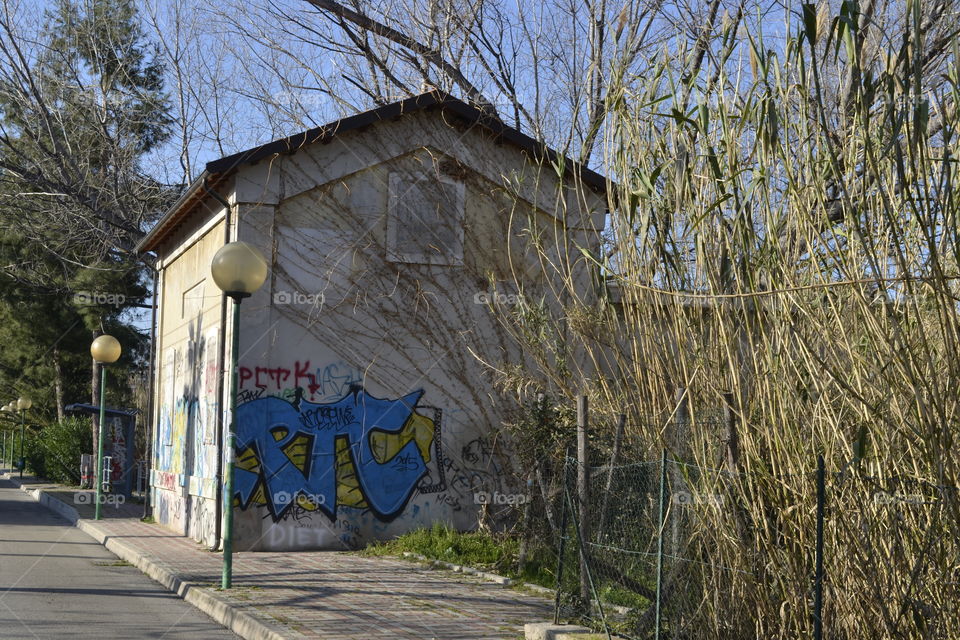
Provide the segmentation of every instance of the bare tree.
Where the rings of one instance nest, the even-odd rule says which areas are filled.
[[[162,71],[151,55],[129,2],[97,2],[81,10],[77,4],[63,0],[42,13],[32,3],[18,4],[7,0],[0,8],[0,155],[0,205],[17,211],[16,217],[6,216],[3,222],[21,236],[37,242],[71,269],[116,259],[116,252],[129,252],[172,191],[142,170],[141,157],[167,138],[170,121],[166,115]]]

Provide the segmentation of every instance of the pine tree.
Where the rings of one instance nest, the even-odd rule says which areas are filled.
[[[45,16],[38,49],[29,52],[24,39],[11,36],[2,44],[23,55],[10,56],[11,67],[0,71],[0,265],[0,339],[19,345],[0,354],[0,389],[9,394],[33,392],[39,409],[50,411],[87,394],[90,367],[88,348],[92,335],[105,329],[123,340],[128,364],[143,352],[144,338],[125,324],[124,310],[146,298],[144,265],[131,251],[137,240],[176,195],[177,188],[164,185],[145,169],[145,159],[169,138],[171,118],[156,46],[148,41],[139,23],[136,4],[128,0],[57,0]]]

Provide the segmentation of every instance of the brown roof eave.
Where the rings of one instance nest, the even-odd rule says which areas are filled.
[[[213,189],[220,185],[226,177],[225,175],[213,175],[206,170],[191,183],[187,189],[168,209],[149,232],[144,236],[136,246],[134,251],[141,254],[155,250],[177,227],[182,220],[201,202],[207,197],[206,189]]]

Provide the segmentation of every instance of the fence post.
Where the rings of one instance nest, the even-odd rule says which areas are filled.
[[[558,554],[556,576],[555,611],[554,620],[554,624],[560,624],[560,605],[562,590],[562,579],[563,575],[566,534],[568,510],[567,509],[566,492],[568,468],[568,462],[570,455],[569,447],[565,452],[563,470],[563,475],[561,481],[562,490],[561,495],[561,508],[560,525],[557,530],[559,538],[558,545]]]
[[[662,597],[663,542],[663,537],[665,525],[666,495],[666,469],[667,449],[663,448],[661,458],[659,503],[656,574],[655,617],[655,640],[660,640],[661,605]]]
[[[673,454],[677,464],[671,467],[671,493],[679,491],[686,491],[687,489],[678,465],[685,464],[686,453],[685,440],[688,434],[690,415],[690,401],[685,387],[679,387],[676,392],[676,422],[674,432]],[[679,530],[682,511],[678,511],[672,519],[672,542],[671,555],[680,556]]]
[[[814,595],[814,614],[813,618],[814,628],[814,640],[822,640],[822,625],[823,553],[823,533],[825,502],[825,465],[822,453],[817,460],[817,507],[816,540]]]
[[[607,476],[605,490],[603,494],[602,505],[599,520],[599,526],[597,534],[598,541],[602,541],[605,527],[610,493],[611,494],[614,471],[614,467],[618,464],[624,431],[626,418],[625,414],[620,414],[619,418]]]
[[[532,473],[528,473],[526,484],[526,494],[524,502],[523,511],[521,533],[521,538],[518,556],[518,572],[522,575],[527,561],[528,549],[528,542],[530,535],[530,525],[532,517],[532,511],[531,506],[534,482]]]
[[[580,594],[589,611],[590,595],[590,588],[587,561],[587,550],[585,546],[590,539],[589,534],[589,516],[588,512],[589,496],[589,466],[587,440],[588,418],[588,400],[586,396],[579,396],[577,407],[577,459],[578,463],[577,488],[579,515],[578,522],[580,543]]]

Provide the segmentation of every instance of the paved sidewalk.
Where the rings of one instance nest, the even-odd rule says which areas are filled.
[[[329,640],[390,638],[443,639],[522,639],[524,623],[552,620],[552,602],[464,574],[428,569],[408,561],[366,557],[340,552],[247,552],[234,555],[234,588],[227,592],[217,589],[221,572],[221,554],[207,551],[191,539],[182,537],[159,525],[142,523],[126,508],[102,510],[108,517],[98,522],[84,519],[89,505],[81,504],[78,526],[123,559],[136,566],[245,638],[324,638]],[[70,493],[57,489],[61,501]],[[23,489],[32,488],[26,477]],[[52,500],[48,492],[41,502]]]

